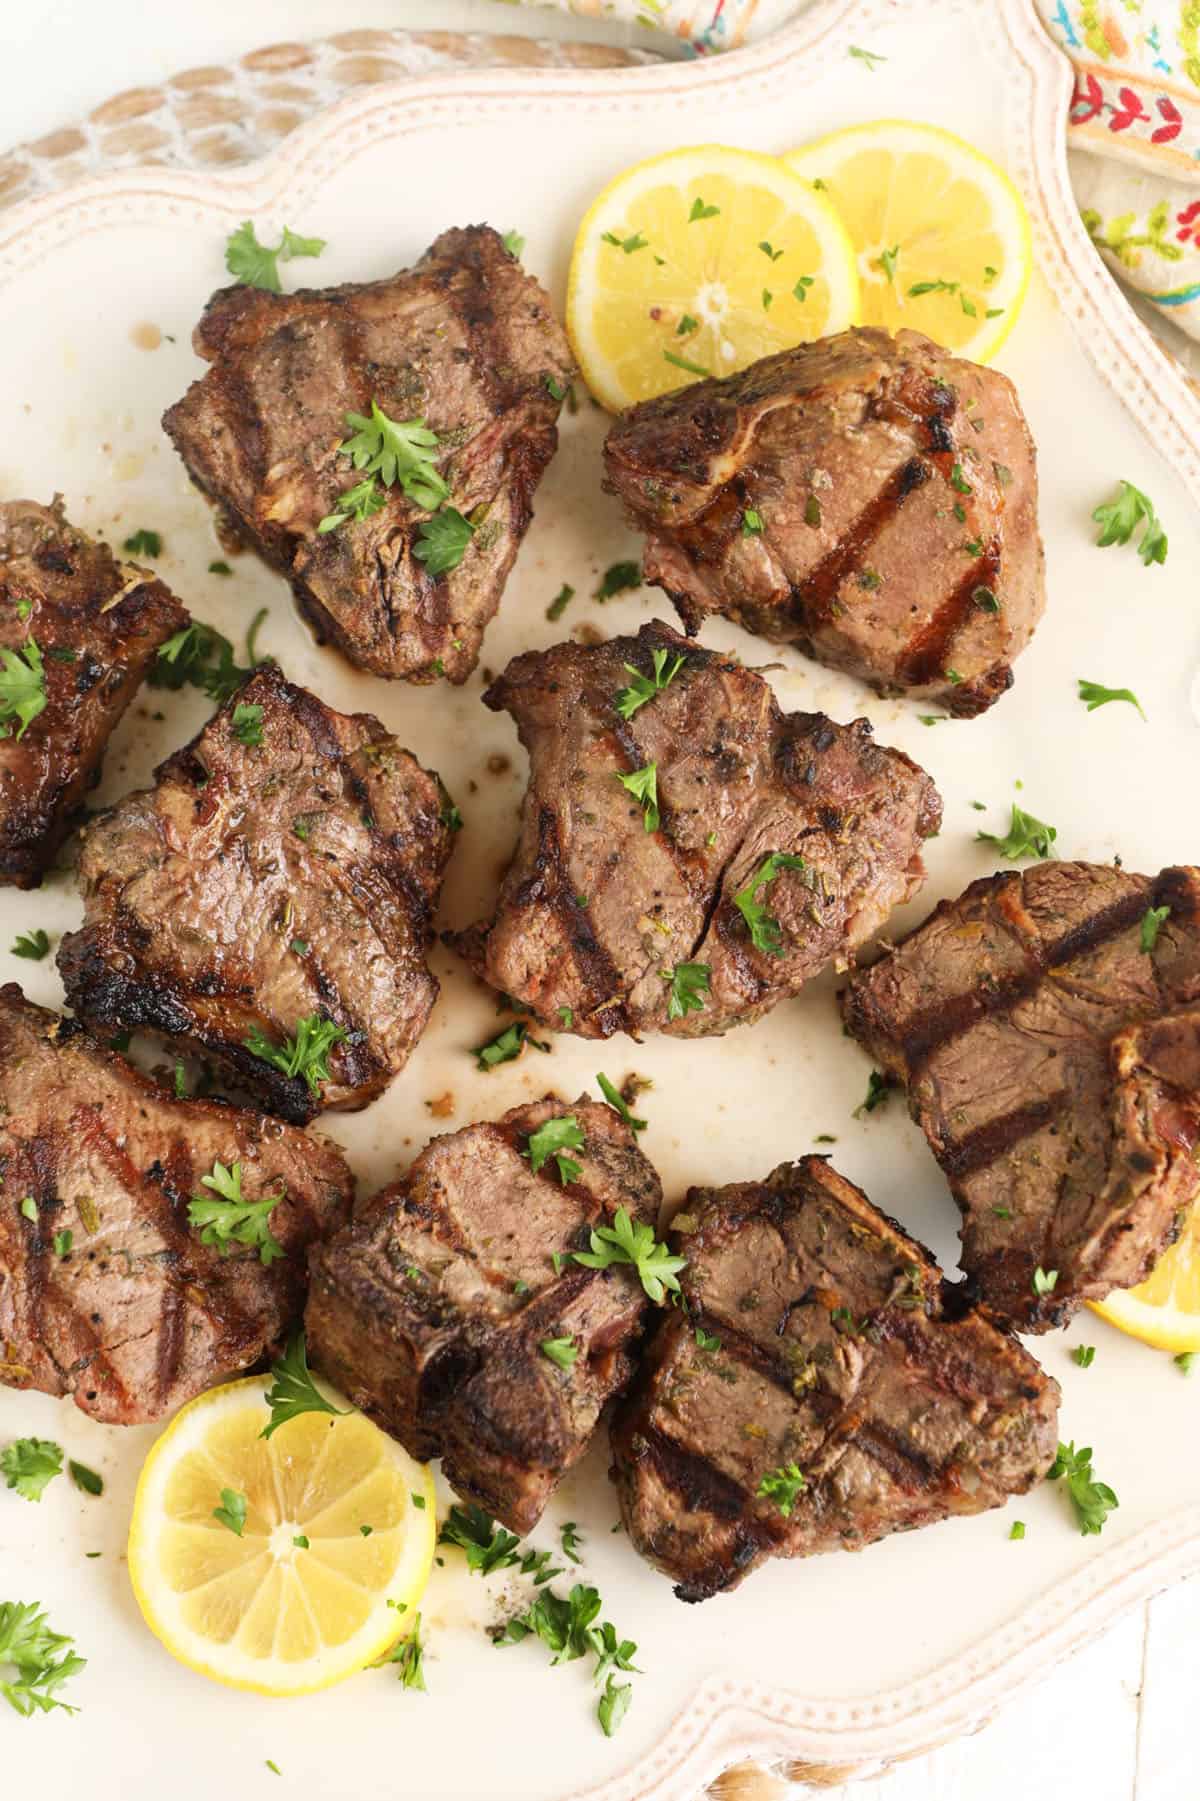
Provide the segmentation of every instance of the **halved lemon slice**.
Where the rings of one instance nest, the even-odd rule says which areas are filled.
[[[605,407],[618,410],[709,375],[724,376],[770,354],[852,325],[859,314],[854,249],[829,202],[773,157],[713,144],[670,152],[633,166],[605,188],[583,219],[574,247],[568,287],[567,326],[586,383]]]
[[[1031,231],[1025,207],[1006,173],[965,141],[937,127],[899,120],[884,120],[839,131],[788,154],[784,160],[795,173],[814,183],[833,202],[853,241],[862,288],[862,319],[867,325],[917,329],[957,353],[983,363],[993,357],[1014,325],[1026,293],[1032,269]]]
[[[1200,1351],[1200,1204],[1193,1206],[1178,1240],[1165,1251],[1146,1280],[1133,1289],[1113,1291],[1103,1302],[1091,1303],[1095,1312],[1119,1329],[1155,1347],[1176,1354]]]
[[[302,1414],[280,1427],[268,1441],[259,1436],[270,1418],[261,1378],[215,1388],[187,1404],[152,1448],[139,1480],[129,1538],[129,1568],[136,1596],[149,1627],[176,1658],[213,1680],[270,1695],[296,1695],[332,1685],[382,1656],[410,1627],[432,1565],[436,1532],[435,1497],[431,1473],[361,1415]],[[218,1509],[237,1524],[245,1503],[241,1534],[217,1517]]]

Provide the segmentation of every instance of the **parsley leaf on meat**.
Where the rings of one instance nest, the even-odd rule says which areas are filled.
[[[1168,550],[1168,539],[1149,498],[1129,482],[1120,480],[1116,500],[1098,506],[1093,513],[1093,520],[1103,528],[1096,542],[1099,547],[1129,544],[1139,524],[1145,525],[1138,544],[1138,551],[1144,566],[1165,563]]]
[[[295,1035],[286,1039],[281,1047],[273,1044],[256,1026],[242,1042],[253,1054],[292,1078],[303,1077],[314,1097],[319,1095],[319,1083],[331,1079],[327,1056],[333,1047],[347,1038],[346,1029],[331,1020],[315,1013],[302,1017],[297,1023]]]
[[[1150,954],[1154,949],[1162,926],[1170,915],[1171,909],[1168,904],[1157,908],[1151,906],[1142,917],[1140,924],[1139,947],[1143,953]]]
[[[424,564],[428,573],[435,578],[456,568],[461,562],[475,529],[469,520],[454,507],[446,505],[421,525],[412,554]]]
[[[595,1078],[605,1100],[618,1114],[626,1125],[636,1134],[646,1129],[648,1122],[634,1116],[629,1106],[615,1086],[605,1074],[599,1072]]]
[[[1100,1534],[1108,1513],[1120,1505],[1114,1491],[1105,1484],[1095,1481],[1092,1465],[1092,1450],[1088,1446],[1077,1451],[1072,1441],[1065,1445],[1059,1442],[1057,1458],[1048,1473],[1048,1480],[1066,1479],[1068,1492],[1083,1536]]]
[[[585,1139],[575,1114],[550,1118],[529,1136],[525,1153],[529,1157],[532,1173],[537,1174],[550,1157],[554,1157],[561,1182],[565,1185],[576,1179],[581,1172],[581,1166],[563,1153],[567,1150],[584,1147]]]
[[[1013,803],[1010,829],[1005,837],[983,832],[976,833],[976,841],[994,844],[1001,855],[1012,860],[1028,857],[1047,859],[1054,856],[1053,844],[1057,836],[1056,828],[1045,824]]]
[[[308,1368],[305,1335],[301,1330],[292,1337],[285,1353],[271,1366],[272,1384],[267,1390],[264,1398],[271,1411],[270,1421],[259,1435],[268,1440],[280,1427],[302,1414],[316,1412],[337,1416],[345,1415],[351,1410],[336,1408],[317,1387]]]
[[[323,517],[318,523],[317,532],[322,535],[337,529],[349,519],[361,523],[385,508],[387,498],[377,486],[373,476],[367,476],[339,495],[335,511]]]
[[[232,718],[232,733],[245,747],[260,747],[263,743],[262,721],[263,717],[263,706],[256,704],[239,703],[234,710]]]
[[[449,487],[436,465],[435,453],[441,441],[420,417],[402,421],[391,420],[372,398],[370,417],[347,411],[345,419],[353,434],[341,443],[341,453],[349,457],[355,470],[378,477],[387,488],[399,483],[403,493],[418,506],[432,512],[449,498]]]
[[[668,1245],[655,1241],[654,1229],[646,1222],[633,1220],[627,1208],[622,1205],[614,1214],[612,1223],[594,1227],[590,1234],[590,1251],[572,1253],[573,1260],[586,1267],[603,1270],[614,1264],[629,1264],[635,1268],[646,1294],[656,1303],[663,1305],[667,1291],[679,1292],[677,1272],[686,1267],[687,1258],[670,1253]]]
[[[696,961],[676,964],[672,969],[660,971],[662,977],[669,985],[667,1016],[669,1021],[684,1018],[688,1012],[705,1010],[704,996],[710,989],[710,966]]]
[[[778,1511],[785,1519],[790,1517],[798,1497],[807,1487],[806,1480],[796,1463],[792,1462],[765,1474],[761,1480],[756,1493],[759,1497],[771,1500],[775,1503]]]
[[[32,932],[19,934],[11,947],[11,954],[17,957],[35,961],[39,961],[47,955],[50,947],[50,941],[46,932],[40,928],[36,928]]]
[[[618,774],[617,779],[630,795],[642,804],[644,817],[644,830],[648,833],[657,831],[660,821],[657,793],[657,764],[653,762],[627,774]]]
[[[1125,702],[1135,707],[1145,721],[1146,716],[1135,694],[1128,688],[1117,689],[1109,688],[1094,682],[1078,679],[1078,698],[1085,703],[1089,713],[1110,702]]]
[[[63,1471],[63,1451],[57,1443],[30,1437],[12,1441],[0,1455],[0,1473],[7,1479],[6,1486],[28,1501],[39,1501],[48,1483]]]
[[[774,882],[782,870],[803,870],[807,867],[802,857],[783,853],[772,853],[767,856],[744,888],[734,895],[734,903],[747,925],[754,948],[773,956],[782,956],[782,931],[778,922],[756,898],[759,889]]]
[[[579,1355],[579,1348],[570,1336],[541,1340],[540,1348],[543,1354],[558,1367],[565,1371],[572,1368]]]
[[[0,1682],[0,1692],[19,1715],[29,1718],[36,1712],[47,1713],[58,1707],[71,1714],[78,1710],[57,1698],[57,1690],[69,1679],[84,1669],[86,1661],[72,1651],[73,1638],[52,1631],[38,1603],[0,1602],[0,1671],[8,1667],[13,1674]]]
[[[1053,1292],[1057,1286],[1058,1278],[1058,1270],[1045,1271],[1040,1265],[1033,1271],[1032,1286],[1034,1294],[1040,1297],[1047,1295]]]
[[[269,1195],[256,1202],[248,1202],[242,1194],[242,1164],[236,1161],[228,1168],[217,1159],[210,1174],[201,1178],[202,1185],[214,1192],[209,1196],[193,1195],[188,1207],[188,1221],[191,1226],[201,1228],[200,1237],[203,1244],[218,1248],[222,1256],[228,1255],[235,1244],[257,1248],[263,1265],[267,1266],[284,1255],[283,1248],[271,1233],[269,1223],[271,1214],[284,1198],[283,1193]]]
[[[272,247],[264,246],[258,241],[253,223],[247,220],[228,238],[225,249],[225,266],[238,283],[275,292],[281,292],[278,263],[296,258],[318,257],[327,245],[325,240],[300,236],[285,227],[279,245]]]
[[[628,663],[623,666],[633,679],[629,685],[618,693],[615,703],[617,709],[627,721],[632,718],[635,712],[671,683],[686,661],[685,655],[659,647],[652,652],[653,676],[646,676]]]
[[[17,652],[0,646],[0,720],[19,719],[21,724],[15,735],[19,741],[31,722],[45,709],[47,702],[44,668],[41,650],[32,635]],[[12,727],[4,727],[0,735],[7,736]]]
[[[503,234],[502,241],[504,248],[510,255],[519,260],[525,247],[525,237],[513,228]]]

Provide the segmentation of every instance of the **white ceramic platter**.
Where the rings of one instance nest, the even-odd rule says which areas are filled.
[[[232,582],[205,573],[217,550],[209,514],[158,428],[159,413],[198,371],[188,335],[221,270],[224,236],[246,216],[328,238],[317,280],[372,278],[409,262],[444,225],[485,219],[527,234],[526,260],[560,294],[575,223],[600,184],[635,158],[687,142],[714,140],[780,150],[837,126],[884,114],[926,118],[967,135],[1014,170],[1037,224],[1040,275],[1001,363],[1018,383],[1040,449],[1050,608],[1009,695],[983,720],[923,728],[911,710],[787,654],[772,679],[783,705],[870,716],[882,737],[927,764],[946,796],[945,831],[929,849],[930,881],[905,923],[994,864],[975,829],[1002,827],[1014,797],[1058,827],[1061,852],[1148,868],[1199,858],[1189,680],[1200,649],[1200,402],[1132,317],[1094,258],[1070,201],[1062,143],[1070,79],[1022,0],[970,6],[949,0],[835,0],[769,45],[707,64],[602,72],[475,72],[364,92],[309,125],[268,163],[233,177],[131,171],[34,204],[0,221],[0,495],[64,493],[72,519],[118,540],[143,525],[163,532],[162,572],[187,604],[237,637],[257,605],[271,606],[262,644],[336,707],[372,709],[446,779],[467,819],[446,890],[442,923],[462,924],[484,912],[511,842],[525,773],[510,724],[479,706],[480,683],[417,690],[357,676],[297,623],[284,583],[244,556]],[[1078,1536],[1061,1493],[1047,1486],[1007,1512],[944,1525],[851,1555],[769,1566],[733,1595],[687,1610],[618,1536],[603,1444],[565,1485],[534,1542],[553,1544],[558,1521],[577,1519],[607,1616],[640,1645],[634,1703],[618,1739],[601,1737],[584,1662],[554,1670],[538,1644],[496,1651],[482,1629],[513,1597],[446,1562],[427,1594],[429,1695],[420,1697],[377,1672],[297,1705],[215,1688],[173,1662],[141,1626],[121,1557],[132,1487],[151,1432],[97,1428],[66,1403],[0,1390],[0,1436],[49,1435],[107,1477],[100,1503],[55,1482],[39,1508],[0,1492],[0,1598],[40,1599],[91,1661],[76,1685],[82,1713],[24,1723],[0,1709],[5,1791],[110,1800],[168,1792],[178,1801],[297,1792],[312,1801],[389,1796],[684,1801],[737,1757],[789,1755],[869,1768],[970,1726],[1126,1605],[1200,1562],[1200,1449],[1194,1392],[1170,1363],[1087,1318],[1037,1346],[1064,1389],[1063,1435],[1095,1446],[1097,1471],[1122,1497],[1100,1540]],[[644,1144],[673,1200],[692,1182],[758,1177],[831,1131],[838,1165],[954,1266],[957,1219],[940,1176],[899,1102],[856,1122],[868,1064],[840,1032],[831,979],[724,1041],[581,1044],[571,1039],[482,1077],[466,1050],[496,1030],[493,1005],[439,949],[443,995],[426,1037],[394,1091],[361,1116],[330,1119],[367,1190],[390,1178],[436,1128],[427,1103],[452,1096],[451,1127],[491,1115],[550,1086],[573,1098],[602,1070],[651,1076]],[[603,417],[585,404],[565,432],[483,660],[491,668],[586,621],[609,633],[668,610],[648,591],[599,609],[590,598],[603,567],[638,550],[599,484]],[[146,693],[111,747],[101,799],[117,798],[201,722],[198,697]],[[1168,565],[1145,572],[1131,551],[1094,549],[1088,514],[1121,476],[1151,491],[1172,536]],[[0,947],[35,923],[57,935],[79,917],[71,881],[58,876],[37,894],[0,896]],[[1117,705],[1089,717],[1074,696],[1078,676],[1136,690],[1151,720]],[[0,949],[0,973],[50,1005],[61,999],[53,964],[18,963]],[[764,661],[762,646],[717,621],[707,638]],[[562,627],[546,623],[546,606],[565,580],[579,593]],[[1078,1371],[1066,1353],[1083,1339],[1099,1345],[1094,1367]],[[874,70],[847,52],[852,43],[887,56]],[[1029,1524],[1024,1542],[1007,1541],[1014,1514]],[[167,335],[147,351],[147,324]]]

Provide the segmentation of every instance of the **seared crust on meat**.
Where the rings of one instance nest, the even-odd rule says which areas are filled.
[[[946,1173],[963,1216],[962,1264],[988,1304],[1024,1331],[1041,1331],[1064,1323],[1082,1302],[1144,1280],[1200,1190],[1200,871],[1173,867],[1152,879],[1109,865],[1052,862],[974,882],[958,899],[946,902],[878,964],[856,976],[842,998],[847,1026],[888,1074],[908,1084],[909,1107]],[[1151,951],[1142,949],[1142,921],[1151,906],[1170,909]]]
[[[532,513],[532,496],[557,445],[555,420],[576,370],[548,296],[488,226],[444,231],[414,267],[380,281],[280,294],[241,285],[214,294],[194,334],[195,350],[213,366],[165,415],[163,423],[193,478],[264,558],[286,576],[319,637],[331,640],[356,666],[385,677],[463,682],[470,673]],[[348,412],[369,416],[372,400],[397,423],[420,418],[441,440],[437,459],[455,507],[477,527],[457,569],[435,577],[417,555],[419,527],[430,515],[393,485],[380,512],[322,534],[319,524],[362,477],[340,453]]]
[[[63,939],[58,958],[70,1004],[101,1033],[144,1028],[220,1061],[238,1084],[272,1110],[300,1124],[324,1107],[359,1109],[381,1092],[404,1066],[427,1021],[439,988],[424,959],[452,838],[445,790],[370,714],[341,715],[267,665],[256,672],[191,742],[159,767],[155,788],[132,793],[85,828],[80,861],[86,924]],[[329,1054],[330,1077],[314,1093],[302,1076],[288,1076],[248,1049],[245,1040],[256,1030],[278,1046],[313,1014],[335,1021],[347,1035]],[[236,724],[237,708],[261,708],[261,743],[243,743]]]
[[[779,1166],[764,1182],[690,1191],[672,1236],[673,1248],[690,1258],[680,1278],[688,1310],[665,1315],[611,1431],[623,1520],[636,1549],[677,1581],[680,1599],[696,1601],[735,1586],[764,1559],[863,1547],[888,1534],[1000,1504],[1042,1478],[1056,1454],[1058,1385],[982,1310],[963,1310],[931,1256],[820,1157]],[[785,1513],[770,1478],[794,1471],[801,1478]]]
[[[450,1484],[522,1535],[535,1525],[557,1483],[584,1452],[605,1402],[629,1382],[634,1342],[649,1304],[630,1265],[594,1271],[569,1260],[569,1252],[588,1249],[591,1226],[609,1222],[619,1207],[655,1226],[662,1197],[658,1178],[615,1111],[582,1097],[572,1106],[549,1097],[431,1142],[401,1179],[360,1206],[350,1227],[314,1251],[306,1326],[312,1360],[365,1412],[422,1459],[440,1455]],[[586,1142],[565,1152],[579,1171],[565,1182],[553,1156],[534,1174],[527,1154],[529,1137],[549,1120],[571,1115]],[[540,1350],[544,1341],[569,1338],[578,1354],[564,1369]]]
[[[34,887],[52,862],[99,771],[105,747],[162,643],[189,622],[187,613],[160,580],[132,563],[119,563],[104,543],[91,540],[67,522],[60,496],[49,507],[23,500],[0,505],[0,646],[18,655],[32,641],[40,652],[46,705],[18,737],[19,721],[9,718],[0,741],[0,883]]]
[[[161,1418],[219,1379],[246,1368],[278,1347],[304,1302],[307,1245],[342,1224],[352,1199],[352,1176],[335,1145],[261,1115],[209,1101],[179,1101],[88,1035],[79,1024],[33,1005],[10,983],[0,992],[0,1382],[72,1397],[81,1410],[106,1423],[130,1424]],[[228,1256],[205,1244],[188,1220],[188,1204],[216,1163],[241,1165],[242,1191],[249,1202],[280,1194],[268,1225],[286,1254],[264,1267],[256,1249],[234,1246]]]
[[[725,379],[702,381],[633,408],[614,424],[605,447],[607,477],[637,526],[646,531],[645,578],[669,593],[691,633],[714,611],[775,642],[787,643],[888,693],[905,692],[966,716],[982,711],[1012,684],[1011,662],[1028,642],[1044,607],[1043,551],[1038,531],[1036,453],[1012,384],[1002,374],[952,357],[917,332],[858,328],[775,355]],[[749,511],[762,520],[760,531],[742,530]]]
[[[491,920],[451,939],[485,981],[512,996],[546,1025],[592,1038],[654,1030],[689,1036],[717,1033],[763,1015],[831,961],[841,968],[924,879],[919,845],[940,825],[940,800],[930,779],[903,754],[876,745],[864,719],[842,728],[820,714],[782,713],[767,682],[735,660],[700,648],[658,622],[594,648],[569,643],[517,657],[483,697],[490,708],[510,711],[532,763],[519,840]],[[753,896],[780,928],[779,955],[755,946],[736,901],[773,853],[800,854],[805,867],[781,870]],[[634,671],[650,676],[655,654],[684,663],[669,684],[626,720],[615,704]],[[701,1009],[670,1017],[670,971],[690,961],[709,972]],[[646,832],[643,807],[617,779],[650,763],[657,765],[658,830]]]

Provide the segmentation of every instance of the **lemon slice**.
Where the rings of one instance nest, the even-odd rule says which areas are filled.
[[[635,165],[606,187],[585,216],[575,241],[568,285],[567,326],[587,386],[601,404],[615,411],[710,375],[725,376],[767,355],[849,326],[858,320],[858,288],[853,247],[829,202],[773,157],[712,145],[674,151]]]
[[[956,353],[984,363],[993,357],[1017,320],[1032,272],[1031,231],[1024,205],[1006,174],[967,142],[937,127],[897,120],[884,120],[839,131],[786,155],[785,162],[795,173],[817,184],[833,202],[854,243],[862,293],[862,323],[892,330],[913,327]]]
[[[1165,1251],[1146,1280],[1132,1289],[1115,1291],[1102,1302],[1092,1303],[1093,1310],[1114,1326],[1154,1347],[1176,1354],[1200,1351],[1200,1202],[1192,1208],[1178,1240]]]
[[[134,1589],[148,1626],[177,1659],[216,1681],[270,1695],[294,1695],[330,1686],[383,1655],[408,1629],[431,1569],[436,1529],[434,1488],[429,1470],[362,1416],[309,1413],[290,1420],[267,1441],[259,1435],[270,1419],[262,1379],[246,1379],[206,1392],[184,1408],[151,1449],[137,1487],[127,1555]],[[244,1528],[241,1536],[214,1517],[224,1489],[246,1499]]]

